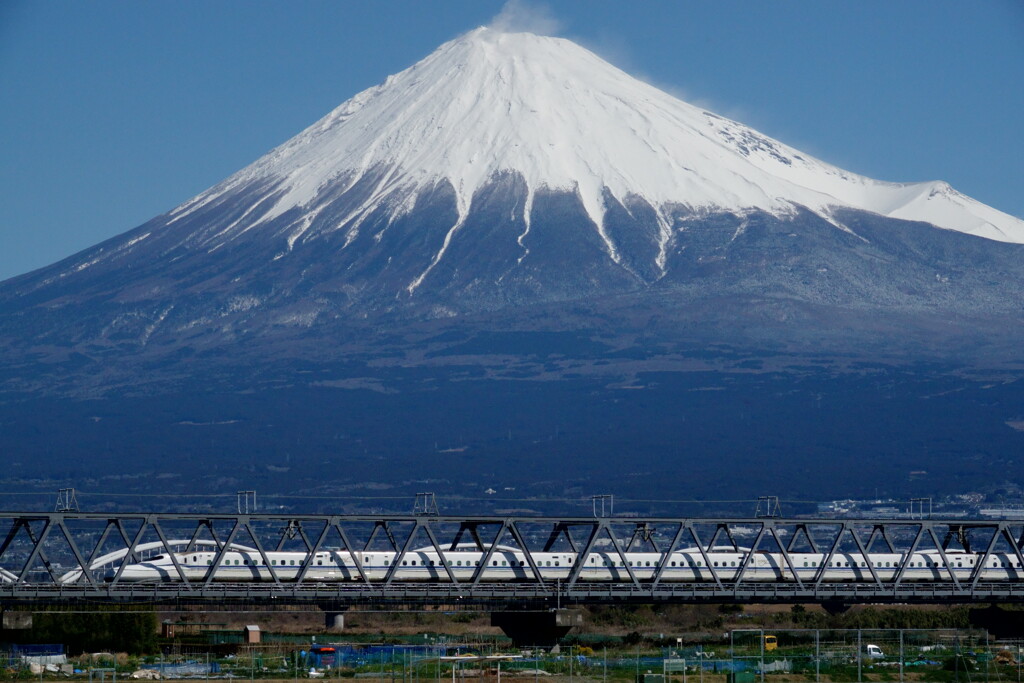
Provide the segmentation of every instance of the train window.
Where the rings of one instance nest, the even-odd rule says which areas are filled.
[[[480,562],[479,560],[475,561],[474,564],[475,566],[479,566]]]
[[[212,565],[212,560],[207,560],[207,565]]]
[[[507,562],[503,560],[502,559],[501,564],[502,567],[507,566]]]
[[[674,561],[672,561],[671,564],[672,567],[675,567],[676,566],[676,562]]]
[[[803,565],[804,567],[808,567],[809,565],[810,564],[806,561],[804,561]]]
[[[730,565],[731,566],[735,567],[736,566],[736,562],[731,560]]]
[[[290,563],[293,567],[295,564],[295,560],[291,560]]]
[[[402,563],[403,566],[407,566],[408,562],[405,560],[403,560]]]
[[[318,566],[322,566],[323,563],[322,560],[318,560],[317,563]]]
[[[384,562],[384,566],[389,566],[390,562],[390,560],[389,559],[385,559]]]
[[[963,566],[962,562],[958,562],[957,565],[957,567],[961,567]]]
[[[718,562],[716,561],[715,560],[713,564],[716,568],[718,566]]]
[[[498,562],[495,560],[493,561],[492,562],[492,566],[498,566]]]
[[[567,562],[568,564],[572,564],[573,560],[573,558],[569,557],[571,558],[567,558]]]
[[[554,563],[554,566],[560,566],[560,564],[558,560],[557,559]]]
[[[646,561],[645,566],[650,567],[651,565],[651,563]]]
[[[890,565],[890,564],[887,560],[884,564],[885,567],[889,567]]]
[[[546,563],[546,566],[551,566],[551,562],[549,559]]]
[[[416,560],[412,560],[410,564],[413,566],[415,566],[417,565],[417,561]]]

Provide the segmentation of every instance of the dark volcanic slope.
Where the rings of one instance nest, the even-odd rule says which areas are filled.
[[[788,219],[757,212],[744,215],[675,213],[663,273],[651,266],[658,226],[651,208],[640,200],[611,206],[605,228],[620,246],[618,263],[604,249],[576,196],[564,193],[542,192],[534,199],[533,218],[527,235],[522,212],[524,185],[509,175],[481,189],[462,228],[447,237],[457,211],[454,197],[444,185],[419,197],[412,212],[397,220],[367,218],[355,239],[345,247],[343,230],[299,245],[284,258],[275,258],[288,246],[271,221],[237,242],[212,250],[200,239],[206,230],[235,221],[247,198],[194,213],[172,223],[166,216],[62,262],[0,285],[0,335],[11,358],[50,346],[88,354],[116,349],[131,353],[173,353],[183,347],[219,347],[240,341],[267,343],[278,337],[337,334],[336,328],[368,320],[409,321],[581,300],[595,306],[613,297],[655,295],[668,301],[666,315],[707,299],[730,298],[739,303],[763,298],[829,307],[835,326],[856,311],[879,310],[908,315],[995,316],[1005,320],[1007,334],[1016,334],[1024,291],[1024,247],[854,211],[841,214],[845,231],[807,211]],[[329,222],[350,209],[348,195],[336,199],[317,219]],[[446,255],[411,292],[410,286],[427,268],[447,238]],[[737,326],[749,324],[737,306]]]

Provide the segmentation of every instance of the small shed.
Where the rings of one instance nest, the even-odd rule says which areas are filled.
[[[165,619],[162,623],[162,637],[171,639],[175,638],[176,634],[175,623]]]
[[[260,627],[257,625],[246,625],[244,629],[245,644],[259,644],[261,641],[261,636]]]

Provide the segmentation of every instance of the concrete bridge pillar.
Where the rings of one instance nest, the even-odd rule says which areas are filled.
[[[342,609],[333,608],[324,610],[325,628],[330,631],[341,632],[344,628],[345,623],[344,616],[344,610]]]

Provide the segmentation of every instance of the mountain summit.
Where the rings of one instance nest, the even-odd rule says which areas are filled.
[[[442,46],[421,62],[347,101],[322,120],[233,177],[171,213],[171,224],[237,191],[260,185],[263,199],[249,213],[205,238],[210,245],[221,244],[298,208],[301,217],[274,225],[290,249],[323,233],[341,229],[350,243],[367,217],[383,206],[391,219],[410,212],[419,196],[447,182],[454,191],[457,218],[445,240],[446,246],[466,221],[478,191],[503,173],[520,177],[525,186],[525,198],[518,210],[526,226],[519,242],[527,240],[534,199],[539,189],[574,192],[612,259],[617,260],[619,247],[603,228],[608,205],[638,198],[650,206],[659,225],[657,263],[662,270],[673,233],[673,212],[758,209],[782,215],[804,207],[830,219],[836,207],[854,208],[1009,242],[1024,242],[1024,222],[964,197],[942,182],[901,184],[873,181],[816,160],[747,127],[688,104],[635,79],[569,40],[480,28]],[[372,187],[348,215],[317,221],[338,197],[371,176]]]
[[[129,233],[0,286],[0,314],[32,338],[61,338],[120,345],[316,325],[383,314],[439,317],[532,304],[598,299],[662,288],[676,301],[715,296],[764,296],[861,308],[997,310],[1011,305],[1020,259],[1024,222],[963,196],[942,182],[900,184],[872,180],[824,163],[729,119],[690,105],[632,77],[569,40],[479,28],[443,45],[420,62],[352,98],[306,130],[206,192]],[[980,263],[1004,273],[994,288]],[[30,309],[37,313],[29,325],[21,315]]]

